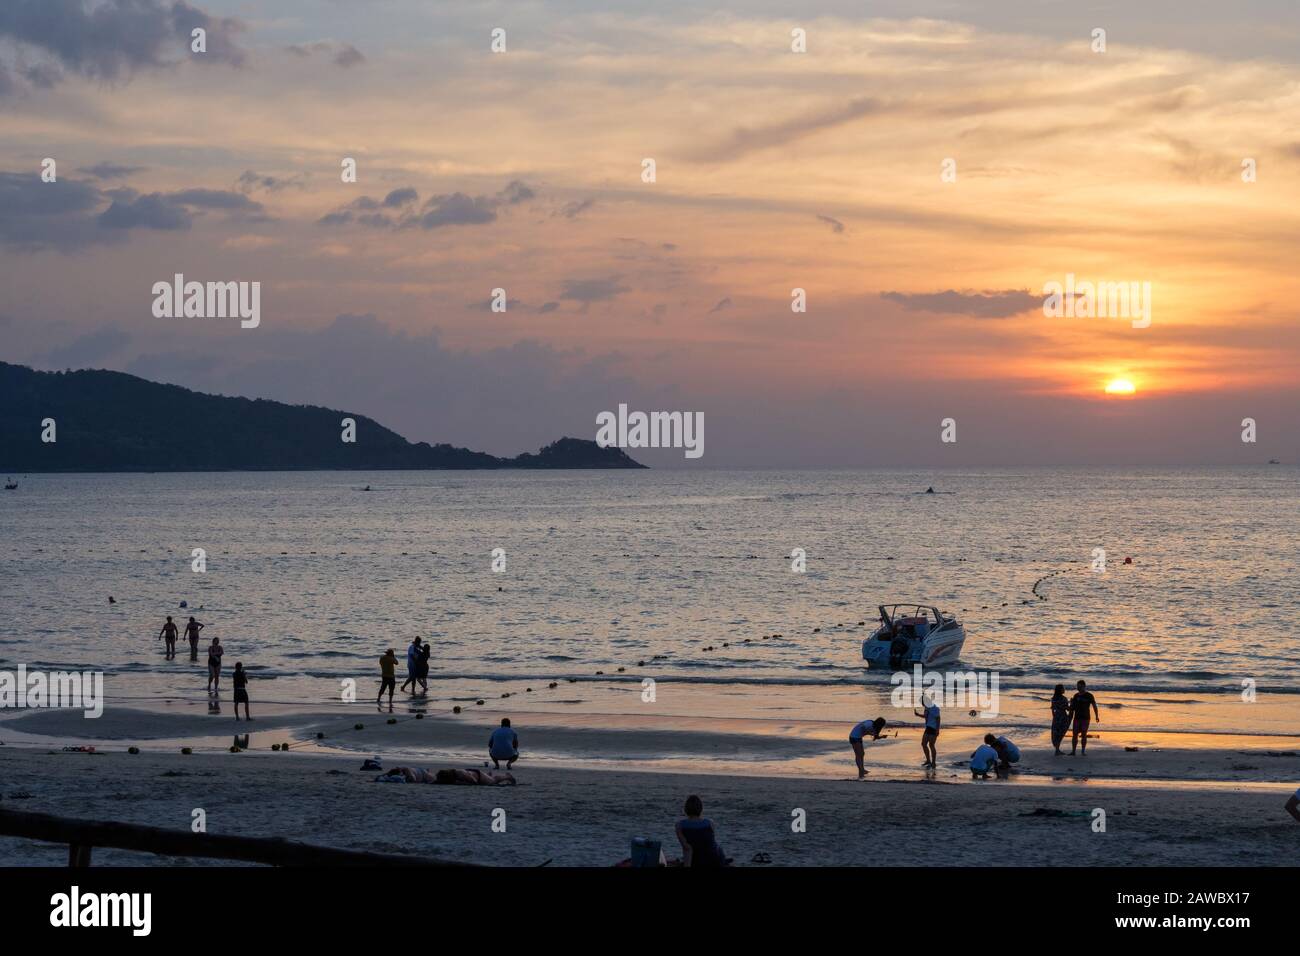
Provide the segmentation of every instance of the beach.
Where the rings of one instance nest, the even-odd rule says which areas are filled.
[[[687,794],[699,794],[727,855],[747,867],[762,853],[776,866],[1180,865],[1249,866],[1293,865],[1300,854],[1300,829],[1281,809],[1300,775],[1300,751],[1293,738],[1185,734],[1178,740],[1122,731],[1093,740],[1087,757],[1052,757],[1045,735],[1021,738],[1022,765],[1008,780],[972,781],[964,765],[978,731],[971,727],[940,735],[940,768],[931,774],[920,768],[919,729],[913,726],[867,747],[868,779],[856,780],[850,750],[804,726],[799,734],[752,733],[736,727],[676,731],[632,720],[582,719],[546,723],[545,715],[515,715],[525,747],[513,788],[378,783],[359,767],[365,757],[379,756],[384,766],[482,767],[492,714],[434,716],[388,724],[386,715],[356,711],[361,731],[337,714],[288,712],[248,724],[199,712],[163,714],[119,709],[92,723],[69,711],[33,713],[0,722],[0,792],[8,809],[189,830],[195,809],[203,809],[208,833],[279,837],[328,846],[509,866],[610,866],[627,857],[634,836],[660,840],[669,859],[679,855],[672,828]],[[58,865],[66,860],[66,847],[0,837],[0,865]],[[101,849],[95,865],[217,862],[158,858]],[[235,754],[223,749],[237,733],[250,733],[249,749]],[[75,738],[96,753],[62,751]],[[496,809],[504,810],[505,832],[492,830]],[[1104,811],[1105,832],[1094,830],[1097,809]],[[282,741],[293,743],[288,753],[269,749]],[[807,829],[793,831],[800,809]],[[216,721],[229,736],[211,736]]]

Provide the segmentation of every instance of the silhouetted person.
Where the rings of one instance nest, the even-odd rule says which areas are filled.
[[[687,816],[676,824],[676,832],[683,851],[683,867],[721,867],[725,865],[725,857],[716,839],[716,835],[711,820],[702,817],[703,807],[702,800],[696,795],[690,795],[685,802],[684,811]]]
[[[171,616],[167,616],[166,621],[159,633],[158,637],[165,639],[165,659],[174,659],[175,655],[175,645],[178,633],[178,629]]]
[[[1071,755],[1075,755],[1076,748],[1082,743],[1082,755],[1086,755],[1087,737],[1091,716],[1095,715],[1098,723],[1100,721],[1098,708],[1094,696],[1086,690],[1086,684],[1085,680],[1079,680],[1076,686],[1078,691],[1073,697],[1071,703],[1071,709],[1073,716],[1073,730]],[[1088,713],[1091,707],[1092,714]]]
[[[208,649],[208,667],[209,673],[208,688],[211,692],[219,689],[219,682],[224,650],[220,643],[219,638],[214,638]]]
[[[244,706],[246,719],[251,721],[251,714],[249,708],[249,697],[247,689],[248,678],[247,673],[243,668],[242,662],[236,662],[232,677],[234,689],[234,704],[236,721],[239,719],[239,707],[242,702]]]
[[[429,668],[429,661],[431,653],[431,645],[425,641],[417,657],[416,665],[417,667],[417,679],[423,692],[427,695],[427,679]]]
[[[422,642],[418,635],[407,649],[407,661],[408,679],[400,686],[404,692],[410,684],[413,694],[415,682],[418,678],[418,665]]]
[[[391,711],[395,686],[395,669],[398,661],[393,648],[389,648],[379,659],[381,670],[381,684],[376,702],[382,707],[382,698],[385,690],[388,690],[390,707]]]
[[[1057,684],[1050,702],[1052,718],[1051,733],[1051,741],[1054,748],[1055,755],[1063,755],[1060,747],[1064,737],[1069,729],[1071,720],[1071,711],[1069,702],[1064,693],[1064,684]]]
[[[190,617],[185,632],[191,648],[191,661],[198,661],[199,631],[203,629],[205,625],[196,621],[195,617]]]
[[[863,720],[853,727],[849,736],[849,741],[854,754],[859,778],[865,777],[867,772],[864,767],[864,738],[869,734],[872,740],[878,740],[887,723],[884,718],[876,718],[872,720]]]

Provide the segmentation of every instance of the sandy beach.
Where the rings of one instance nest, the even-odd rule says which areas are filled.
[[[838,729],[814,724],[755,734],[746,722],[674,729],[641,720],[516,718],[527,745],[514,788],[381,785],[359,769],[364,756],[379,755],[385,766],[482,767],[482,746],[496,715],[480,713],[386,723],[387,715],[357,715],[362,731],[336,713],[271,713],[252,725],[249,750],[235,754],[221,749],[250,725],[195,712],[156,713],[113,708],[95,722],[58,710],[27,714],[0,722],[0,792],[7,808],[188,829],[196,807],[205,810],[208,832],[281,837],[339,847],[432,856],[497,865],[607,866],[625,858],[632,837],[660,839],[669,857],[677,855],[672,829],[686,794],[701,794],[727,854],[744,866],[763,853],[777,866],[1018,865],[1288,865],[1300,858],[1300,829],[1281,809],[1300,775],[1300,753],[1293,738],[1123,733],[1097,738],[1085,758],[1052,757],[1046,739],[1027,738],[1021,769],[1007,781],[971,781],[964,764],[978,730],[962,727],[941,738],[938,772],[920,770],[916,727],[868,747],[869,778],[857,782],[846,746],[828,737]],[[2,838],[0,865],[58,865],[66,859],[66,847]],[[98,851],[97,865],[151,862],[132,853]],[[98,748],[95,754],[62,751],[73,740]],[[505,810],[506,832],[491,829],[496,808]],[[1093,832],[1093,812],[1105,810],[1106,832]],[[791,829],[797,810],[805,811],[806,832]],[[295,742],[287,754],[269,748],[286,740]]]

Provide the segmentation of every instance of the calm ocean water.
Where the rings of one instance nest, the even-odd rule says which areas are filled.
[[[195,615],[239,658],[284,688],[320,685],[326,697],[344,675],[373,676],[375,656],[390,644],[401,651],[416,633],[434,642],[434,681],[558,680],[571,676],[633,680],[649,666],[659,678],[730,686],[863,684],[860,640],[878,602],[927,599],[960,616],[968,631],[964,664],[1001,671],[1004,686],[1035,686],[1081,675],[1112,689],[1236,693],[1245,677],[1282,694],[1300,690],[1300,471],[1277,466],[1240,469],[1062,470],[895,472],[230,473],[182,475],[31,475],[0,497],[0,653],[4,666],[105,668],[115,693],[128,686],[174,689],[179,679],[154,639],[165,614]],[[191,571],[191,548],[207,550],[207,573]],[[794,547],[807,551],[807,573],[790,570]],[[1089,570],[1096,547],[1106,548],[1107,572]],[[504,573],[491,571],[494,548],[506,552]]]

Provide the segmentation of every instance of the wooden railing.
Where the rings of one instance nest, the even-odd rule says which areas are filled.
[[[90,866],[92,848],[99,847],[136,851],[168,856],[213,858],[265,864],[275,866],[408,866],[465,867],[477,865],[439,859],[333,848],[300,843],[279,838],[249,837],[180,831],[127,823],[86,821],[47,814],[0,809],[0,836],[17,837],[69,845],[69,867]]]

